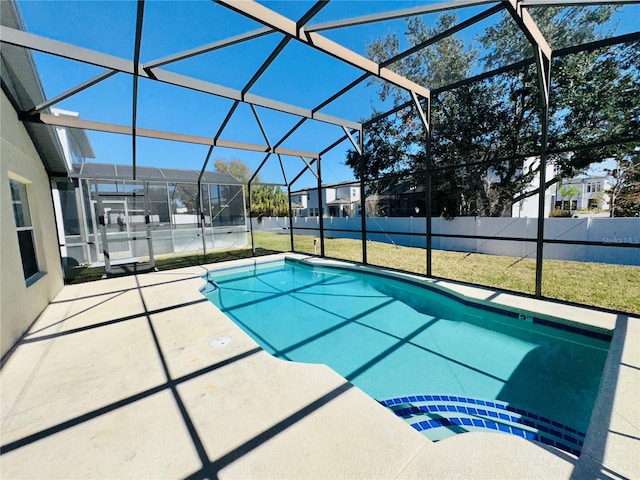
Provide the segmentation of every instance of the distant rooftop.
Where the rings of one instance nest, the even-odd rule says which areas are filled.
[[[71,177],[78,178],[108,180],[133,180],[133,167],[129,165],[99,164],[101,163],[92,163],[73,164],[73,170],[70,174]],[[136,181],[158,181],[174,183],[178,182],[193,183],[197,183],[200,172],[195,170],[161,168],[137,166],[136,171]],[[203,177],[203,182],[208,183],[222,184],[241,185],[242,183],[230,174],[219,172],[206,171]]]

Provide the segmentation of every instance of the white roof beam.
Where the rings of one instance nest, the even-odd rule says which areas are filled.
[[[521,29],[532,45],[539,48],[546,59],[550,61],[552,53],[552,49],[538,27],[535,21],[523,6],[521,0],[504,0],[505,3],[509,12]]]
[[[369,59],[317,33],[307,31],[303,28],[299,28],[295,22],[253,1],[237,0],[215,0],[219,3],[235,11],[264,25],[275,29],[295,39],[357,68],[389,82],[408,91],[413,91],[422,97],[429,98],[430,94],[428,89],[409,80],[399,75]]]
[[[640,3],[638,0],[580,0],[574,1],[566,0],[568,1],[556,0],[522,0],[520,4],[524,7],[535,7],[542,6],[540,7],[554,6],[562,7],[581,6],[587,6],[617,4],[631,4]]]
[[[484,4],[493,3],[497,3],[498,0],[459,0],[447,2],[431,2],[426,5],[376,14],[357,17],[311,25],[306,28],[306,32],[316,32],[361,25],[410,17],[467,7]]]
[[[153,68],[158,67],[175,62],[220,49],[230,46],[236,45],[243,42],[254,39],[273,33],[274,29],[264,27],[259,29],[239,35],[215,42],[169,56],[146,63],[143,68]]]
[[[143,128],[137,128],[136,136],[141,137],[195,144],[267,153],[279,154],[291,156],[304,156],[308,158],[319,158],[317,153],[280,148],[241,142],[210,138],[163,131]],[[77,117],[59,116],[39,113],[32,115],[21,115],[21,121],[56,126],[89,130],[115,134],[132,135],[133,131],[132,126],[121,125],[82,119]]]
[[[354,121],[323,115],[305,108],[247,93],[244,97],[241,91],[215,84],[158,68],[140,68],[138,72],[139,77],[145,78],[209,94],[258,106],[339,126],[345,126],[349,128],[359,128],[360,124]],[[134,66],[134,62],[62,42],[50,39],[4,26],[0,26],[0,42],[26,48],[44,53],[61,57],[132,75],[136,73]]]

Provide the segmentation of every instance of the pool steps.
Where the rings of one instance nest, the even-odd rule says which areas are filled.
[[[485,400],[449,395],[418,395],[378,401],[415,429],[434,441],[442,439],[457,433],[463,433],[469,431],[495,431],[518,436],[545,444],[579,456],[584,440],[585,434],[546,417],[493,400]]]

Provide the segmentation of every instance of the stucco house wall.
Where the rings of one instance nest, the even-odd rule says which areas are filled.
[[[6,95],[2,91],[0,110],[0,207],[1,211],[0,234],[1,241],[0,272],[0,328],[1,354],[3,357],[61,289],[63,285],[63,279],[51,192],[47,173],[30,137]],[[11,178],[26,184],[40,275],[28,285],[24,278],[16,226],[14,218],[9,180]]]

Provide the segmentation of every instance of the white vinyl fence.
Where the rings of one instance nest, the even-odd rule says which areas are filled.
[[[546,259],[570,260],[640,266],[640,248],[614,247],[619,243],[628,243],[640,245],[640,218],[603,218],[590,217],[586,218],[545,218],[545,240],[603,242],[609,246],[597,246],[566,244],[544,243],[544,255]],[[537,225],[537,218],[479,217],[459,217],[449,221],[439,217],[432,219],[432,245],[433,249],[535,258]],[[426,222],[424,217],[367,217],[366,224],[368,240],[407,246],[426,248]],[[340,218],[329,217],[324,219],[325,237],[361,239],[361,217]],[[288,233],[289,217],[264,217],[260,220],[252,219],[254,230]],[[294,217],[294,234],[319,236],[319,217]],[[473,235],[487,238],[474,239],[436,236],[439,235]],[[507,238],[532,239],[527,241],[495,240],[494,238]]]

